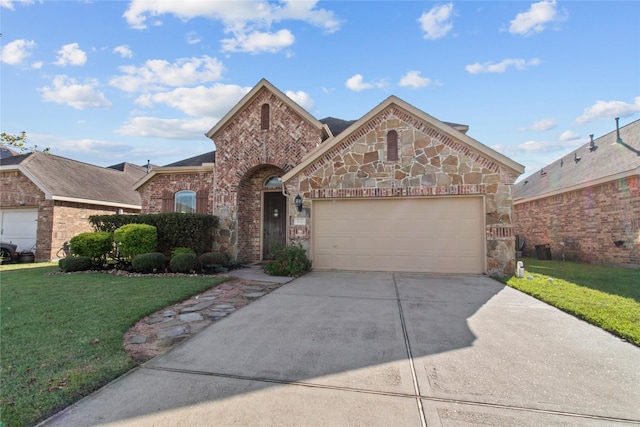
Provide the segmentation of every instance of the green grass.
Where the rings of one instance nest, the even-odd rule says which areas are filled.
[[[37,263],[22,266],[10,265],[0,267],[0,418],[6,426],[32,425],[66,407],[134,367],[134,363],[123,350],[123,336],[128,329],[145,316],[217,285],[226,279],[209,277],[124,277],[101,273],[71,274],[50,274],[58,269],[50,265],[41,268]]]
[[[640,269],[633,269],[592,265],[566,261],[541,261],[531,258],[524,258],[523,262],[525,270],[525,278],[514,277],[501,279],[502,282],[603,329],[640,347]]]

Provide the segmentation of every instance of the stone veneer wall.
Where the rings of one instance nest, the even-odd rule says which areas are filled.
[[[599,185],[527,202],[520,202],[515,205],[516,233],[525,239],[525,254],[536,256],[535,245],[550,244],[552,259],[562,259],[563,252],[566,259],[598,264],[640,267],[640,176],[634,176]],[[615,241],[623,241],[622,245],[616,246]]]
[[[163,174],[157,176],[138,190],[140,194],[143,209],[141,213],[145,214],[162,212],[162,197],[163,191],[168,190],[174,193],[183,190],[197,191],[203,189],[209,189],[209,194],[207,208],[207,213],[213,213],[213,172],[206,173],[165,174]]]
[[[425,123],[421,122],[398,108],[391,107],[330,151],[303,172],[295,182],[288,183],[288,194],[300,193],[306,199],[353,197],[422,197],[456,195],[485,195],[487,274],[494,275],[512,274],[515,270],[515,247],[512,216],[513,183],[517,177],[509,173],[481,153],[474,151]],[[386,144],[387,131],[398,131],[398,161],[387,161]],[[307,248],[310,235],[309,225],[303,226],[290,225],[289,234],[290,239],[306,243]]]
[[[285,173],[300,162],[304,156],[320,144],[322,136],[321,131],[299,115],[277,96],[264,88],[227,125],[213,137],[216,145],[215,194],[215,203],[214,214],[221,218],[218,230],[218,241],[220,250],[234,259],[245,261],[260,261],[259,245],[256,253],[255,237],[259,238],[259,228],[256,235],[252,235],[253,242],[239,250],[237,235],[246,235],[256,222],[260,221],[261,206],[256,206],[254,201],[252,205],[251,215],[238,215],[239,199],[239,186],[244,176],[251,177],[255,171],[264,165],[272,165]],[[266,103],[270,106],[269,129],[261,130],[261,106]]]

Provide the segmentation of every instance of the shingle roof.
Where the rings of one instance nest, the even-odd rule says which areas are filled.
[[[592,150],[589,142],[547,166],[542,169],[543,173],[537,171],[515,185],[514,192],[514,199],[528,199],[556,193],[597,182],[610,177],[636,170],[640,174],[640,119],[620,128],[620,138],[622,142],[617,142],[617,132],[614,131],[594,140],[596,148]]]
[[[9,147],[4,145],[5,144],[0,144],[0,159],[4,159],[10,157],[18,155],[19,153],[13,150]]]
[[[191,166],[200,166],[204,163],[215,163],[215,150],[210,152],[206,153],[176,162],[163,166],[166,167],[170,167]]]
[[[30,154],[16,156],[2,160],[1,167],[19,165],[29,177],[36,180],[36,184],[44,191],[48,193],[54,198],[77,199],[114,204],[141,206],[140,194],[133,190],[133,184],[145,174],[145,168],[127,163],[121,171],[116,169],[100,167],[53,155],[36,152]]]

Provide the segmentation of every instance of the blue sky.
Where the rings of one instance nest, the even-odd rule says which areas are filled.
[[[36,1],[0,0],[1,131],[16,134],[26,130],[29,143],[51,148],[53,154],[103,166],[124,162],[163,165],[212,150],[215,145],[203,135],[263,77],[268,80],[319,119],[329,116],[356,120],[392,94],[439,119],[471,126],[468,135],[527,166],[524,177],[588,141],[590,133],[598,137],[614,130],[617,116],[622,126],[640,118],[640,1],[478,1],[446,2],[414,1],[176,1],[159,0],[105,1]]]

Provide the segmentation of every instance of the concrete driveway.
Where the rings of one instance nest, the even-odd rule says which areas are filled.
[[[301,277],[211,326],[177,348],[150,361],[49,420],[44,425],[84,426],[110,424],[122,426],[185,425],[411,426],[450,426],[473,425],[511,426],[566,425],[627,425],[640,423],[640,349],[622,341],[601,330],[486,277],[319,271]]]

